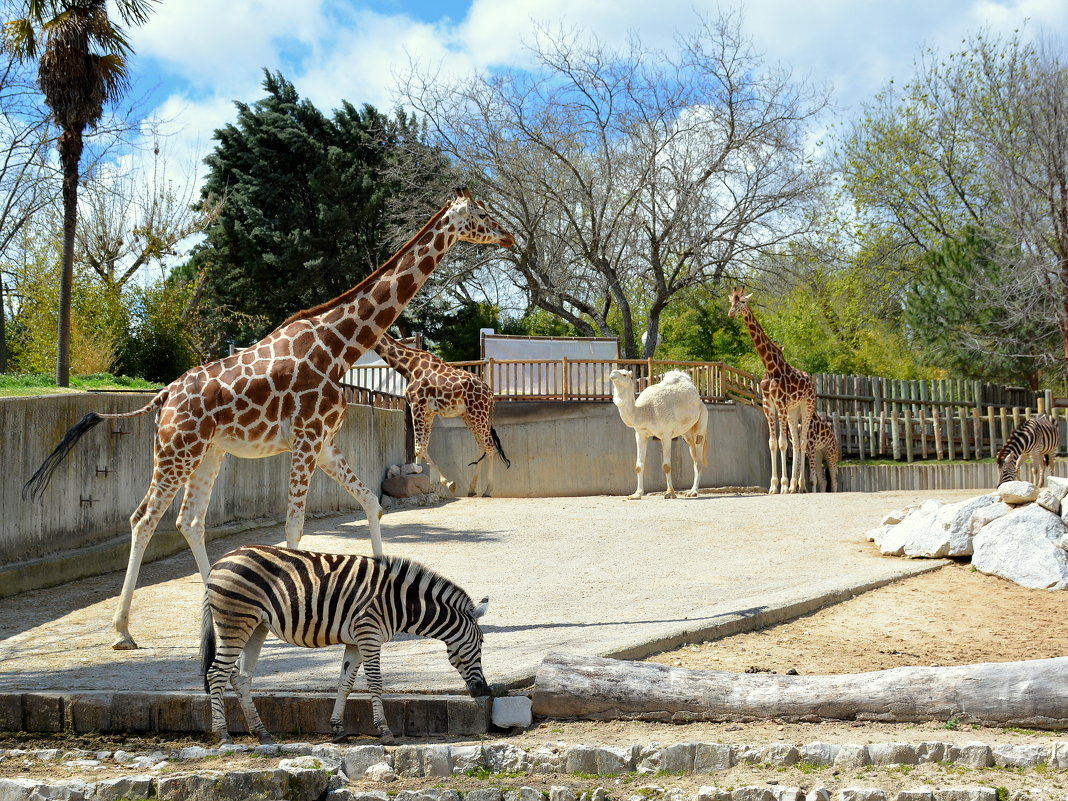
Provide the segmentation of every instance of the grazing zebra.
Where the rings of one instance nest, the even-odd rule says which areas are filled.
[[[235,687],[249,730],[265,743],[274,742],[259,717],[250,692],[257,657],[268,631],[294,646],[315,647],[346,644],[336,702],[330,720],[336,742],[346,738],[343,720],[345,703],[361,663],[371,692],[374,723],[385,743],[394,740],[385,718],[381,696],[380,649],[396,633],[409,633],[445,641],[449,660],[462,677],[472,698],[491,694],[481,667],[482,633],[477,620],[487,610],[488,598],[475,605],[461,587],[408,559],[319,553],[267,546],[246,546],[227,553],[213,566],[207,578],[202,623],[201,656],[205,688],[211,699],[212,731],[223,742],[229,742],[222,697],[227,680]],[[220,641],[216,651],[216,627]]]
[[[999,485],[1008,481],[1016,480],[1021,462],[1025,457],[1030,456],[1032,484],[1041,485],[1051,465],[1051,460],[1059,447],[1059,432],[1057,422],[1045,414],[1032,417],[1016,428],[1009,436],[997,455],[997,462],[1000,470]],[[1039,480],[1033,481],[1037,472]]]

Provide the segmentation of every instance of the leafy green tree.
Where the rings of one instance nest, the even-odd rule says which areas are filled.
[[[295,311],[319,303],[350,288],[388,258],[396,248],[396,211],[390,200],[401,191],[401,180],[420,181],[419,167],[401,173],[394,168],[420,131],[414,121],[400,113],[390,120],[367,104],[359,109],[347,102],[328,118],[279,74],[266,73],[264,83],[267,96],[253,104],[237,103],[237,121],[215,132],[216,148],[206,159],[209,170],[202,192],[205,198],[224,198],[218,217],[206,232],[206,244],[196,253],[194,267],[205,272],[205,293],[220,312],[215,323],[239,341],[256,337]],[[244,324],[234,324],[233,310],[249,316]]]
[[[893,261],[934,281],[927,304],[943,300],[950,305],[945,314],[953,318],[962,299],[935,276],[949,275],[962,260],[982,264],[980,274],[968,274],[968,292],[984,311],[956,333],[968,331],[976,353],[987,353],[992,360],[977,365],[1005,374],[992,353],[1014,351],[1037,369],[1058,364],[1062,379],[1068,383],[1068,191],[1068,63],[1061,44],[1030,45],[1015,35],[1005,40],[974,36],[961,50],[944,55],[928,50],[916,64],[915,75],[902,86],[892,85],[881,93],[842,142],[843,185],[856,204],[864,231],[892,232],[899,245],[890,255]],[[961,363],[949,354],[961,344],[959,339],[943,348],[928,347],[928,353]],[[1029,332],[1031,343],[1048,349],[1042,357],[1011,332]],[[996,340],[1007,336],[1014,344],[995,347]],[[913,320],[938,318],[929,309]],[[989,243],[976,251],[974,237]],[[1035,380],[1035,369],[1023,370]]]
[[[86,129],[95,127],[102,117],[105,104],[121,96],[128,84],[128,61],[131,51],[124,30],[109,18],[106,0],[26,0],[25,17],[6,23],[9,39],[15,51],[25,58],[38,60],[38,83],[59,130],[58,149],[62,168],[63,230],[56,373],[58,386],[69,386],[71,333],[71,301],[74,278],[74,257],[79,171]],[[124,24],[140,24],[146,22],[153,0],[116,0],[115,6]]]
[[[1012,299],[1001,294],[991,297],[990,286],[999,287],[1006,292],[1028,292],[1022,283],[1028,275],[1005,264],[998,256],[997,246],[976,232],[965,238],[947,241],[942,248],[927,254],[925,268],[911,284],[907,296],[906,321],[929,361],[964,377],[1011,383],[1022,382],[1034,389],[1039,389],[1039,374],[1049,352],[1057,348],[1056,331],[1046,322],[1056,316],[1052,307],[1040,315],[1021,318],[1012,313]]]

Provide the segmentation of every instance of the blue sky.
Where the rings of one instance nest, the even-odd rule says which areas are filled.
[[[167,122],[165,149],[178,174],[210,152],[212,131],[234,118],[234,100],[253,101],[261,96],[262,69],[279,70],[325,112],[346,99],[358,105],[367,102],[387,111],[393,107],[395,75],[413,57],[453,75],[522,64],[523,40],[529,40],[535,19],[592,33],[606,43],[621,43],[629,33],[638,32],[644,42],[669,48],[676,31],[694,23],[695,13],[714,14],[718,5],[700,0],[425,0],[300,0],[162,0],[149,23],[132,31],[134,95],[145,95],[148,109]],[[904,80],[910,76],[914,59],[926,45],[946,52],[980,30],[1004,35],[1022,27],[1027,36],[1041,31],[1068,43],[1068,1],[1053,0],[723,0],[723,9],[742,9],[745,30],[768,61],[787,65],[796,75],[830,87],[836,108],[848,115],[891,79]]]

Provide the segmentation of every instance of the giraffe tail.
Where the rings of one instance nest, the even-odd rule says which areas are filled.
[[[162,406],[170,390],[166,388],[157,394],[149,404],[135,411],[116,414],[101,414],[94,412],[89,412],[67,431],[55,448],[25,484],[22,491],[22,498],[37,499],[48,485],[54,472],[81,438],[105,419],[129,418],[143,415]]]
[[[511,462],[505,454],[499,437],[496,431],[496,429],[491,427],[490,431],[492,439],[498,455],[505,464],[506,468],[510,468]]]

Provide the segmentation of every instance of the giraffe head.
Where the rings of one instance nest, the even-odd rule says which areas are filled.
[[[466,188],[457,188],[456,196],[445,215],[445,220],[456,228],[460,240],[480,244],[497,244],[503,247],[513,247],[515,238],[490,216],[482,203],[474,199]]]
[[[752,297],[752,293],[747,295],[742,293],[745,291],[739,288],[734,288],[730,294],[730,307],[728,313],[729,318],[733,318],[744,312],[748,307],[748,300]]]

